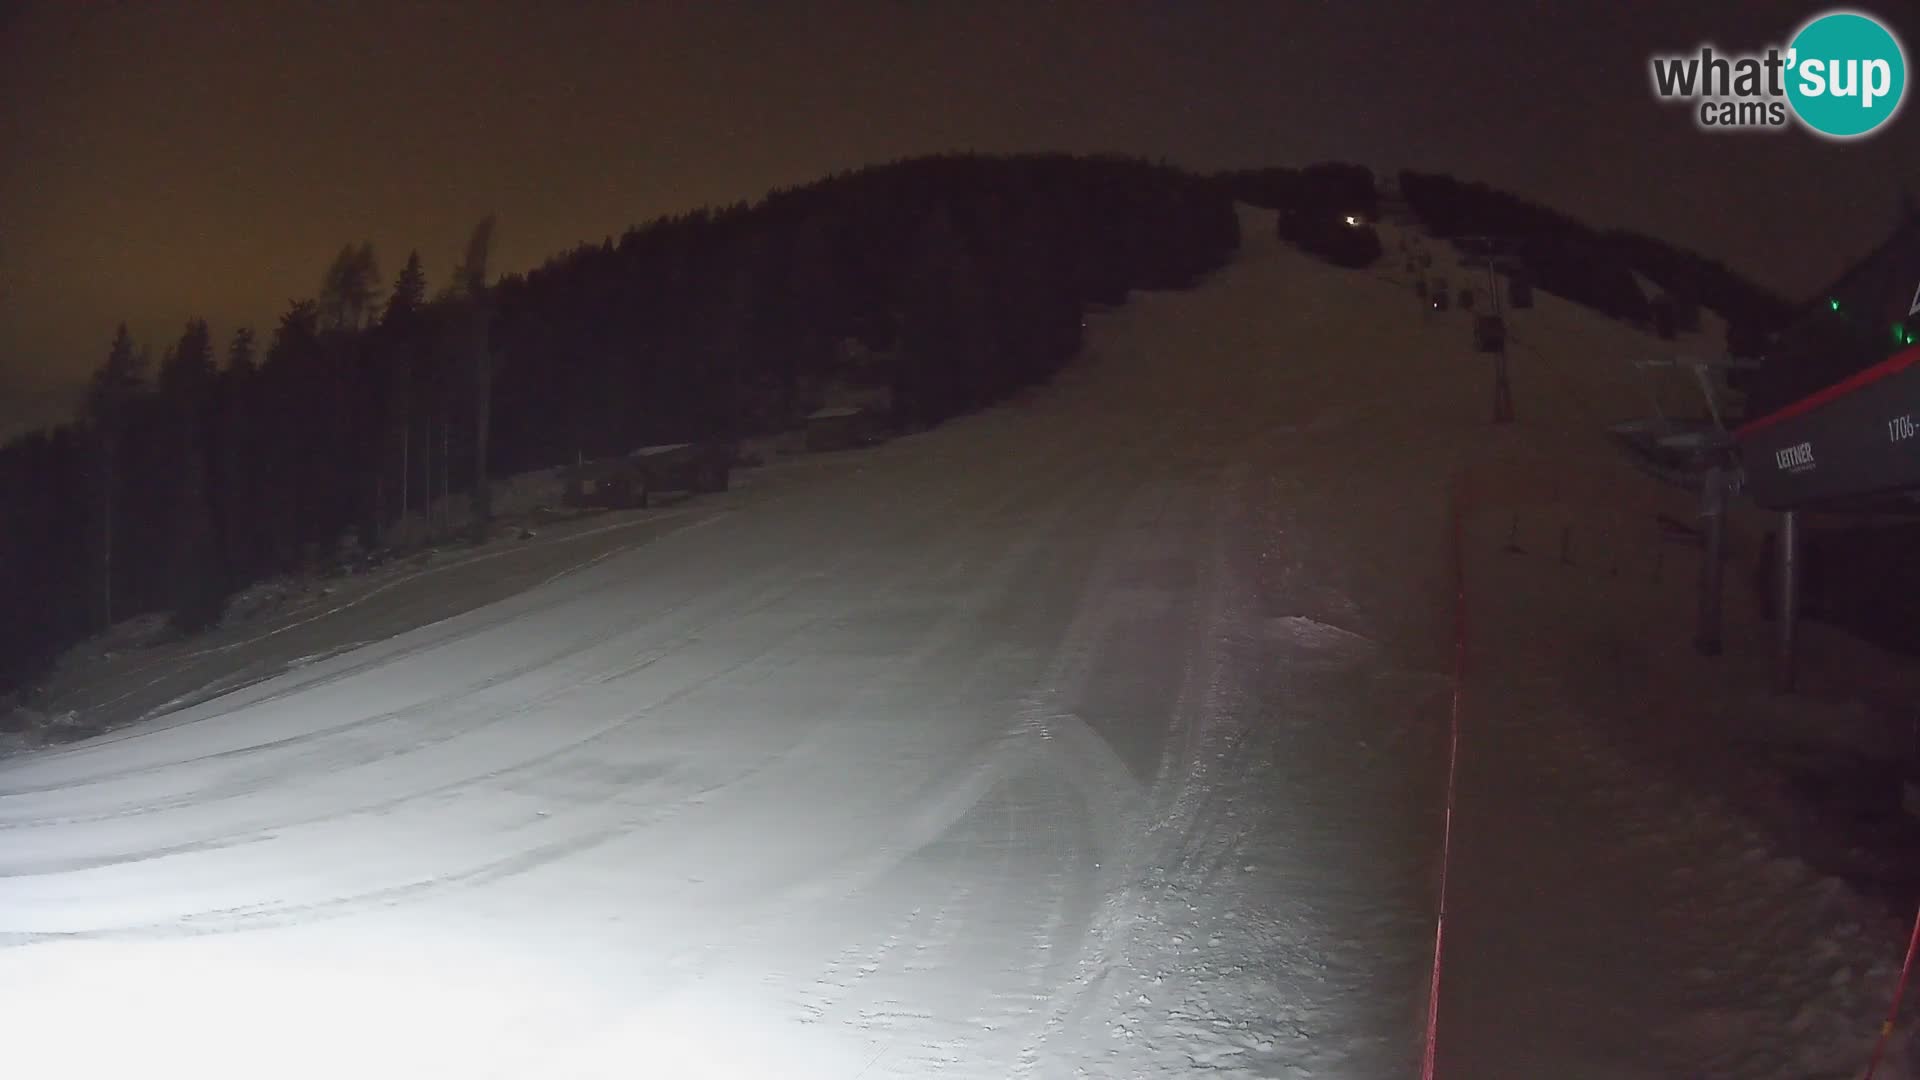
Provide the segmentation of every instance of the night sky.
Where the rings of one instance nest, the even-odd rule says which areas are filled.
[[[0,435],[62,416],[122,317],[159,352],[190,315],[208,317],[219,340],[243,322],[266,334],[289,299],[313,295],[324,267],[346,241],[373,240],[387,279],[417,246],[437,288],[477,218],[498,213],[498,265],[511,271],[663,213],[743,199],[862,164],[945,150],[1127,152],[1207,170],[1336,159],[1445,171],[1517,190],[1599,225],[1637,227],[1720,258],[1794,297],[1812,290],[1891,226],[1901,180],[1920,187],[1920,121],[1910,103],[1889,130],[1855,145],[1830,144],[1800,132],[1703,135],[1683,107],[1657,105],[1648,89],[1648,54],[1775,43],[1827,4],[1724,0],[1666,3],[1331,0],[1327,2],[982,2],[535,4],[0,3]],[[1920,26],[1905,3],[1862,6],[1892,21],[1914,54]]]

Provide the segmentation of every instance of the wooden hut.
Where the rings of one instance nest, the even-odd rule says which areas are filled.
[[[878,417],[868,409],[852,406],[821,408],[805,418],[806,448],[813,452],[843,450],[872,445],[883,440],[884,433]]]
[[[665,492],[709,493],[727,490],[730,485],[730,470],[737,457],[737,448],[726,442],[690,442],[644,447],[626,456],[585,462],[565,470],[564,502],[571,507],[619,509],[649,506],[653,495]]]
[[[645,505],[646,489],[643,473],[638,463],[624,456],[583,462],[564,469],[563,500],[565,505],[576,508],[622,509]]]
[[[724,491],[730,487],[730,469],[738,457],[737,447],[725,442],[709,441],[655,445],[635,451],[629,456],[638,463],[645,483],[641,506],[647,505],[646,498],[653,493],[668,492],[710,493]]]

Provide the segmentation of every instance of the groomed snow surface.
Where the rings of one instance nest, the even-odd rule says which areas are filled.
[[[1093,319],[1089,353],[1050,388],[885,447],[744,474],[734,491],[385,585],[264,636],[239,634],[101,674],[90,701],[187,704],[89,741],[0,760],[0,1050],[13,1076],[369,1077],[1385,1077],[1417,1075],[1435,914],[1452,646],[1451,481],[1467,476],[1465,561],[1471,630],[1439,1039],[1442,1077],[1794,1077],[1857,1075],[1892,989],[1905,930],[1880,907],[1774,849],[1714,788],[1705,754],[1676,769],[1663,748],[1717,668],[1684,652],[1697,550],[1661,546],[1637,500],[1659,497],[1610,458],[1598,425],[1646,410],[1626,360],[1657,345],[1550,298],[1514,317],[1517,426],[1493,428],[1488,358],[1472,352],[1467,315],[1425,315],[1397,274],[1334,271],[1274,243],[1271,215],[1247,210],[1242,257],[1194,292],[1144,295]],[[1907,1076],[1903,1031],[1889,1076]]]

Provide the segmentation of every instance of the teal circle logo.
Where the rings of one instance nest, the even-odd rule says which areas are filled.
[[[1839,11],[1822,15],[1807,23],[1790,43],[1787,97],[1798,118],[1815,133],[1839,140],[1863,136],[1882,126],[1898,112],[1905,93],[1905,52],[1893,34],[1873,18],[1853,12]]]

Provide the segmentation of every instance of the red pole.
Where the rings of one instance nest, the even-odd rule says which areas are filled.
[[[1914,961],[1916,949],[1920,949],[1920,913],[1917,914],[1909,945],[1892,1001],[1864,1075],[1864,1080],[1872,1080],[1882,1059],[1890,1038]]]
[[[1465,487],[1464,473],[1456,477],[1451,498],[1452,568],[1455,588],[1453,625],[1454,637],[1454,656],[1449,727],[1449,747],[1443,828],[1441,876],[1421,1075],[1422,1080],[1435,1080],[1438,1005],[1444,947],[1444,932],[1446,923],[1452,828],[1455,801],[1462,690],[1467,654],[1466,594],[1464,566],[1463,491]]]

